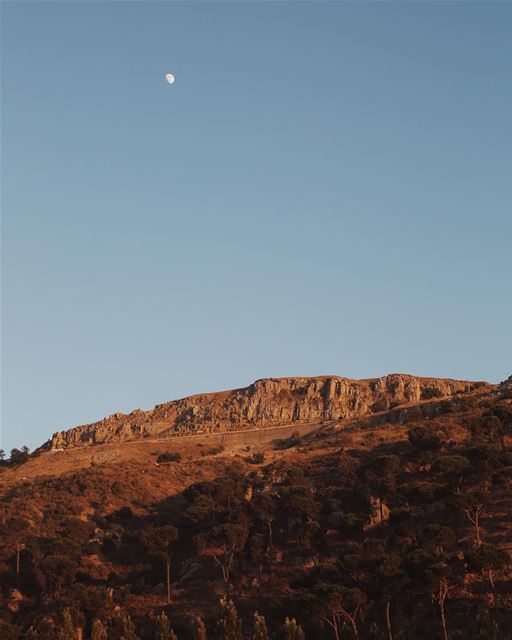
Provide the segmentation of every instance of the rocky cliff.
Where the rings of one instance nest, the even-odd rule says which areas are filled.
[[[247,387],[230,391],[197,395],[159,405],[148,411],[136,410],[129,414],[117,413],[98,422],[55,433],[42,448],[51,450],[152,437],[162,438],[177,435],[260,428],[298,423],[316,423],[372,414],[404,404],[471,391],[486,383],[434,378],[423,378],[402,374],[392,374],[380,378],[360,380],[332,376],[318,377],[273,378],[259,380]]]

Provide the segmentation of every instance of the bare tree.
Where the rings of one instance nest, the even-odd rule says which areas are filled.
[[[248,533],[247,528],[241,525],[231,524],[228,523],[215,528],[214,531],[214,536],[220,543],[222,550],[222,554],[213,554],[214,560],[221,569],[225,588],[227,592],[232,567],[235,555],[235,553],[243,548],[247,539]]]
[[[485,510],[489,500],[488,493],[477,489],[473,489],[464,493],[460,493],[458,497],[459,504],[462,511],[467,520],[473,524],[475,528],[475,539],[478,547],[482,544],[480,529],[480,519]]]
[[[438,581],[435,588],[432,591],[432,600],[437,603],[439,609],[441,624],[443,635],[443,640],[448,640],[448,635],[445,611],[445,603],[450,593],[450,589],[447,577],[443,576]]]

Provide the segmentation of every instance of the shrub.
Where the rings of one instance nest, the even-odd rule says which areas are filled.
[[[213,447],[209,449],[201,451],[201,456],[207,456],[216,455],[221,453],[225,450],[224,446],[220,445],[219,446]]]
[[[426,387],[421,390],[421,400],[428,400],[428,399],[441,397],[444,395],[443,393],[440,389],[436,388],[432,388]]]
[[[469,461],[466,457],[458,455],[452,455],[450,456],[447,455],[436,458],[433,464],[433,469],[434,473],[445,475],[459,474],[465,471],[470,465]]]
[[[161,454],[157,457],[157,463],[161,463],[180,462],[182,458],[182,457],[181,453],[177,452],[169,452]]]
[[[123,494],[122,486],[118,481],[114,481],[111,486],[111,493],[116,496],[119,496]]]
[[[435,450],[441,447],[441,440],[432,426],[415,426],[408,431],[408,438],[411,445],[416,448],[422,450]]]
[[[386,411],[389,409],[390,405],[389,406],[389,401],[385,395],[381,395],[371,407],[371,411],[374,413]]]
[[[252,455],[247,461],[251,464],[260,464],[264,462],[265,458],[264,453],[262,452],[257,452]]]

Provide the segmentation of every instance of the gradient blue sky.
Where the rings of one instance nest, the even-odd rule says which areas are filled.
[[[512,373],[511,292],[512,5],[507,3],[339,3],[3,2],[2,6],[3,244],[2,447],[37,446],[57,430],[197,392],[244,386],[260,376],[335,374],[362,378],[396,372],[498,381]],[[172,88],[163,81],[168,70],[177,76]]]

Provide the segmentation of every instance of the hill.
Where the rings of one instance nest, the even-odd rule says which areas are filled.
[[[0,587],[0,633],[2,638],[125,640],[172,638],[163,632],[169,620],[180,640],[202,637],[202,625],[213,640],[252,638],[258,623],[254,611],[264,616],[271,638],[289,640],[300,637],[299,624],[308,640],[371,639],[419,640],[468,638],[510,640],[512,624],[512,385],[428,381],[404,375],[350,384],[341,378],[299,378],[258,382],[259,416],[288,421],[280,412],[279,397],[288,411],[294,401],[310,407],[312,422],[293,420],[288,424],[262,428],[236,420],[223,423],[222,430],[200,434],[197,421],[187,435],[171,438],[157,426],[155,436],[86,446],[41,450],[22,465],[0,467]],[[176,401],[230,407],[236,399],[251,397],[247,389]],[[358,389],[361,413],[353,413],[356,400],[348,400],[342,412],[340,397],[355,399]]]

